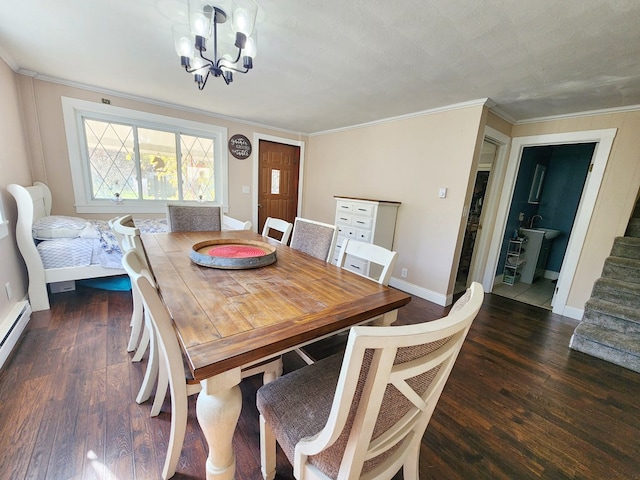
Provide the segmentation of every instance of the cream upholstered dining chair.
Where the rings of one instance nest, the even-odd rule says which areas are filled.
[[[470,327],[480,308],[484,297],[482,286],[475,281],[444,318],[419,324],[387,327],[359,326],[351,329],[345,354],[330,357],[290,373],[258,389],[257,404],[261,418],[262,472],[265,479],[273,479],[275,472],[275,443],[276,439],[293,465],[295,478],[299,480],[360,479],[390,480],[401,468],[405,480],[417,480],[421,440]]]
[[[308,254],[314,257],[328,262],[332,258],[336,243],[338,230],[336,226],[307,219],[300,217],[296,217],[292,232],[290,247]]]
[[[268,237],[273,239],[285,245],[287,244],[293,228],[293,224],[282,219],[272,217],[268,217],[265,221],[264,226],[262,232],[262,236]],[[271,231],[279,232],[278,237],[273,237],[274,233]]]
[[[144,267],[144,263],[137,250],[131,249],[123,255],[123,265],[131,279],[133,288],[139,291],[158,346],[160,361],[158,377],[158,389],[152,410],[152,416],[157,405],[161,405],[166,393],[167,383],[170,390],[171,402],[171,428],[166,457],[162,472],[162,478],[166,480],[174,475],[184,440],[187,420],[187,397],[199,392],[201,388],[200,382],[185,377],[185,367],[180,347],[169,315],[152,281],[151,274]],[[265,376],[263,381],[268,382],[280,376],[282,372],[282,362],[280,357],[276,358],[242,370],[242,378],[261,373]]]
[[[344,239],[338,260],[337,265],[342,268],[347,268],[357,274],[378,282],[379,284],[387,286],[396,263],[398,256],[397,252],[389,250],[381,246],[350,239]],[[306,346],[295,348],[295,351],[305,363],[310,364],[314,363],[316,359]],[[378,323],[383,317],[379,316],[367,320],[366,323]],[[359,262],[358,260],[364,261],[365,263]],[[347,332],[338,332],[341,334]]]
[[[223,210],[221,205],[203,204],[167,203],[166,207],[168,228],[170,232],[205,231],[221,231],[223,227]]]
[[[250,230],[252,226],[252,221],[242,221],[234,218],[227,215],[223,214],[222,227],[223,230],[231,231],[236,230]]]

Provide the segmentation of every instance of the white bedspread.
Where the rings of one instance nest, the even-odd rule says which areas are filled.
[[[37,248],[42,260],[45,269],[88,266],[92,264],[97,264],[105,268],[122,269],[121,262],[122,253],[118,243],[113,233],[110,229],[107,221],[99,220],[90,220],[90,225],[81,233],[80,237],[69,239],[57,239],[38,242]],[[144,233],[155,233],[168,231],[166,219],[133,220],[137,227]]]

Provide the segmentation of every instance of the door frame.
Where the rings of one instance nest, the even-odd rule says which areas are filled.
[[[305,152],[305,142],[301,140],[294,140],[287,138],[258,133],[253,133],[253,143],[256,148],[256,152],[253,156],[252,203],[252,223],[256,232],[258,228],[258,216],[259,162],[260,154],[259,147],[260,140],[300,147],[300,157],[299,164],[297,214],[300,217],[302,210],[303,188]]]
[[[582,143],[596,143],[592,161],[593,167],[587,177],[576,215],[557,283],[553,304],[553,313],[580,320],[584,310],[566,305],[590,222],[617,130],[617,128],[607,129],[547,134],[513,138],[494,229],[484,277],[486,282],[490,277],[490,284],[484,285],[488,292],[492,290],[508,215],[524,148],[528,147]]]
[[[485,273],[489,257],[492,231],[490,227],[496,223],[496,215],[500,198],[502,181],[505,173],[507,162],[507,154],[511,141],[510,137],[486,125],[484,132],[484,138],[497,146],[496,157],[491,167],[491,171],[485,195],[485,199],[480,220],[481,227],[474,246],[467,281],[468,286],[474,281],[481,282],[486,291],[490,291]]]

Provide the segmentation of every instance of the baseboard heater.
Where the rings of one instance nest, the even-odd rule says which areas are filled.
[[[30,318],[32,310],[29,302],[25,300],[17,303],[11,310],[7,316],[3,319],[0,325],[0,369],[2,367],[16,345]]]

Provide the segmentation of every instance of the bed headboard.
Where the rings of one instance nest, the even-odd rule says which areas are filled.
[[[35,182],[33,186],[25,187],[16,184],[12,184],[7,187],[8,191],[13,195],[16,201],[18,209],[18,225],[23,223],[29,226],[29,231],[35,220],[45,216],[49,216],[51,212],[52,202],[52,198],[50,190],[47,185],[41,182]]]
[[[34,296],[31,285],[41,285],[44,290],[44,294],[47,304],[45,276],[43,265],[33,239],[32,230],[33,223],[37,219],[50,214],[52,199],[50,190],[44,183],[35,182],[34,186],[26,187],[15,184],[8,185],[7,189],[15,199],[17,204],[18,216],[16,226],[16,241],[25,262],[29,275],[29,294],[30,298]]]

